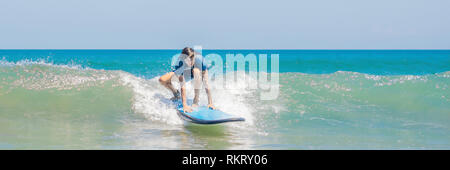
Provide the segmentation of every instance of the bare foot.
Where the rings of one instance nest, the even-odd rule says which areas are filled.
[[[175,100],[179,100],[180,98],[180,91],[179,93],[178,89],[176,93],[173,93],[174,97],[170,98],[170,100],[175,101]]]
[[[194,108],[199,106],[197,105],[199,104],[192,104],[192,108],[193,106]]]
[[[180,97],[179,96],[175,96],[171,98],[170,99],[170,100],[175,101],[180,99]]]
[[[215,106],[214,107],[211,103],[210,105],[209,103],[208,108],[214,110],[216,109]]]

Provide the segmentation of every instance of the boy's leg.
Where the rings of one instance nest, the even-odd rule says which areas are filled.
[[[175,75],[174,72],[170,72],[168,73],[167,73],[159,78],[159,81],[161,84],[172,92],[174,96],[172,99],[172,100],[180,98],[179,97],[179,91],[174,88],[171,82],[172,76]]]
[[[194,85],[194,91],[195,95],[192,107],[196,107],[198,106],[199,98],[199,94],[201,87],[202,83],[202,79],[200,70],[198,68],[194,68],[193,71],[194,83],[193,81]]]

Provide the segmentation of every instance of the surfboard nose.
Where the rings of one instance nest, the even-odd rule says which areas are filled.
[[[184,112],[182,104],[179,104],[177,108],[177,112],[181,119],[182,119],[189,122],[200,124],[214,124],[230,122],[242,121],[246,121],[245,120],[244,118],[229,114],[216,109],[214,110],[204,106],[200,106],[196,108],[191,112],[187,113]]]

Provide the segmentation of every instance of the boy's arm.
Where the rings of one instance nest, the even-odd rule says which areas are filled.
[[[215,109],[215,108],[212,101],[212,97],[208,81],[208,72],[209,71],[205,70],[203,71],[202,72],[203,76],[202,74],[203,81],[205,88],[206,94],[207,92],[208,102],[208,108]]]
[[[183,76],[180,76],[179,78],[181,89],[181,94],[183,109],[184,112],[192,112],[192,109],[188,106],[186,98],[186,93],[185,84]]]

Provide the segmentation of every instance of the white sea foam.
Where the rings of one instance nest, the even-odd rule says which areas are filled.
[[[17,72],[15,78],[8,82],[2,82],[12,87],[18,87],[33,90],[53,89],[62,90],[66,90],[83,87],[95,86],[109,80],[119,80],[118,85],[124,85],[130,87],[133,93],[131,101],[132,105],[132,110],[137,113],[141,113],[146,118],[152,121],[157,121],[169,124],[183,124],[183,121],[177,115],[174,103],[168,99],[172,98],[172,93],[160,84],[157,77],[149,79],[142,78],[123,71],[113,71],[92,69],[88,67],[84,68],[79,65],[61,64],[61,65],[43,60],[23,60],[15,62],[0,60],[0,65],[4,67],[3,71],[12,71]],[[227,81],[227,88],[223,88],[224,76],[219,76],[214,81],[210,81],[212,92],[213,102],[216,108],[228,113],[237,115],[246,119],[245,123],[230,123],[229,126],[238,127],[250,127],[254,125],[255,119],[253,115],[256,111],[252,104],[248,101],[248,97],[253,95],[254,89],[248,89],[248,84],[257,80],[253,77],[246,77],[247,81],[242,80],[234,81]],[[186,84],[187,94],[188,99],[193,99],[194,93],[192,81]],[[201,90],[199,105],[207,105],[207,97],[205,91]],[[179,84],[174,77],[174,86],[179,89]]]
[[[163,86],[159,84],[158,79],[160,77],[155,77],[151,79],[140,78],[122,71],[120,75],[122,82],[126,85],[132,87],[134,95],[132,100],[133,104],[133,111],[143,114],[147,118],[153,121],[159,121],[171,124],[182,124],[183,122],[177,115],[174,103],[169,100],[172,96],[172,93]],[[216,88],[212,89],[213,102],[216,108],[228,113],[237,115],[246,118],[244,125],[241,123],[230,123],[229,126],[242,127],[252,126],[254,123],[254,117],[253,115],[255,111],[252,107],[246,100],[246,96],[251,95],[251,93],[248,89],[244,88],[245,84],[245,81],[231,81],[229,85],[237,88],[227,89]],[[194,96],[193,86],[192,81],[186,84],[187,93],[186,94],[188,99],[192,99]],[[205,91],[201,89],[199,105],[207,105],[207,97]],[[210,86],[217,87],[221,81],[211,81]],[[179,84],[174,78],[173,84],[178,90]]]

